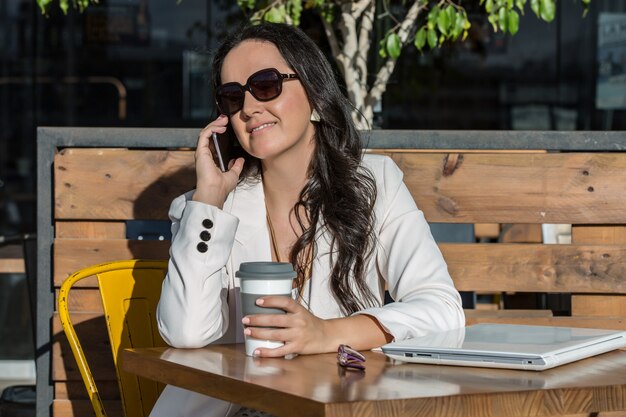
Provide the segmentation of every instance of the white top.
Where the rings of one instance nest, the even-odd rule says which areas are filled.
[[[201,347],[213,342],[243,342],[243,330],[238,292],[239,279],[234,276],[240,262],[271,260],[271,244],[267,225],[262,181],[241,184],[229,195],[222,210],[203,203],[191,201],[192,191],[174,200],[169,213],[172,224],[172,240],[169,265],[157,311],[159,329],[164,340],[172,346],[186,348]],[[376,248],[367,266],[366,282],[380,305],[355,313],[374,316],[396,341],[425,334],[464,326],[464,316],[458,291],[454,287],[443,258],[430,232],[428,225],[402,180],[403,174],[394,162],[386,156],[365,154],[362,165],[370,170],[376,182],[377,196],[374,208],[375,218]],[[303,300],[309,300],[309,309],[315,315],[324,319],[342,317],[341,310],[329,287],[330,265],[330,237],[326,230],[318,230],[317,255],[313,263],[310,285],[304,288]],[[171,402],[199,400],[207,397],[177,390],[179,397],[175,401],[172,387],[168,387],[155,406],[152,416],[167,415],[159,412],[160,407],[181,416],[187,415],[180,403],[174,408]],[[225,416],[225,408],[216,407],[213,412],[204,408],[200,416]],[[383,306],[385,284],[395,302]],[[206,230],[212,237],[203,246],[200,234]],[[201,407],[189,408],[196,414]]]

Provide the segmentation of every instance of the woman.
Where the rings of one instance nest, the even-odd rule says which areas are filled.
[[[200,133],[196,153],[197,188],[173,201],[170,211],[173,233],[170,262],[158,309],[158,324],[165,342],[175,347],[201,347],[216,341],[242,342],[244,333],[255,338],[286,342],[277,349],[258,349],[254,355],[269,357],[337,351],[338,344],[347,344],[358,350],[375,348],[392,341],[465,325],[459,297],[421,211],[417,208],[402,180],[402,173],[390,158],[363,154],[358,134],[351,120],[351,106],[341,93],[330,66],[317,46],[300,29],[278,24],[252,26],[230,36],[217,51],[212,70],[216,99],[221,115]],[[265,297],[256,301],[259,305],[284,309],[285,315],[238,316],[235,272],[241,262],[269,260],[292,262],[298,271],[293,298]],[[152,415],[229,416],[237,412],[238,406],[168,386],[155,407]],[[215,165],[209,144],[212,133],[224,133],[229,127],[246,155],[231,162],[226,173]],[[385,283],[395,302],[383,306]]]

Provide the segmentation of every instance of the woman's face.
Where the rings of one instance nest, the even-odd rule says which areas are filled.
[[[314,127],[310,120],[311,108],[304,87],[298,79],[283,80],[282,93],[275,99],[263,102],[257,100],[246,90],[242,109],[230,117],[230,122],[242,147],[250,154],[262,160],[268,161],[279,156],[288,155],[300,158],[312,152],[313,144]],[[250,75],[262,69],[275,68],[281,73],[294,73],[273,43],[259,40],[246,40],[235,47],[225,57],[221,71],[221,83],[236,82],[244,85]]]

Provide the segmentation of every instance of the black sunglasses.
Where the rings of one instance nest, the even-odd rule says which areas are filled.
[[[300,78],[295,74],[288,74],[280,73],[276,68],[268,68],[256,72],[249,77],[245,85],[242,85],[236,82],[225,83],[217,87],[215,95],[217,105],[220,112],[225,115],[230,116],[242,109],[244,103],[245,91],[249,91],[256,100],[265,102],[276,98],[281,94],[283,80],[288,79],[295,79]]]

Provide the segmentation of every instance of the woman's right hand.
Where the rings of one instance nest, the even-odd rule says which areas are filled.
[[[224,133],[229,119],[224,115],[220,115],[217,119],[206,126],[200,133],[195,154],[195,163],[197,180],[195,192],[192,199],[201,202],[215,206],[221,209],[228,195],[236,186],[244,164],[244,158],[239,158],[234,161],[230,161],[227,172],[223,172],[215,163],[213,157],[214,151],[211,138],[213,133]]]

